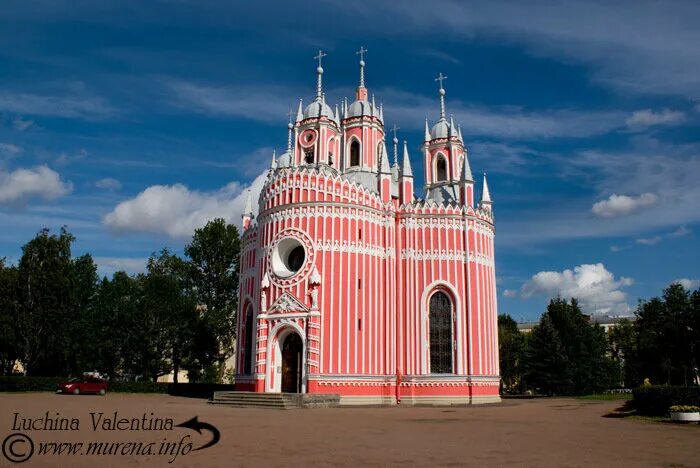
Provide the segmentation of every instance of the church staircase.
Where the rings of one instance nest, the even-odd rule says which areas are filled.
[[[280,409],[310,408],[317,407],[335,407],[339,405],[340,397],[336,394],[307,394],[285,393],[266,393],[234,391],[220,391],[214,393],[213,397],[207,402],[210,404],[219,405],[237,408],[257,408]]]

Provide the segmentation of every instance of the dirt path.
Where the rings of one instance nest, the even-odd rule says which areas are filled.
[[[620,403],[558,399],[506,401],[503,405],[460,408],[351,408],[278,411],[257,409],[237,409],[208,405],[202,400],[153,395],[110,394],[106,397],[36,394],[0,394],[0,440],[20,431],[31,438],[34,445],[33,457],[20,465],[10,464],[0,453],[0,466],[90,467],[133,466],[189,466],[193,467],[244,466],[537,466],[700,466],[700,427],[684,427],[625,419],[602,418]],[[191,429],[175,427],[170,430],[105,430],[103,424],[112,422],[115,410],[125,421],[122,426],[131,426],[133,417],[143,426],[143,416],[159,418],[167,425],[167,417],[176,425],[197,416],[199,421],[216,426],[222,438],[216,445],[199,451],[183,452],[201,446],[212,438],[212,432],[205,427],[200,434]],[[150,445],[152,454],[85,455],[90,442],[104,443],[103,452],[113,442],[112,451],[145,449]],[[39,453],[50,442],[83,443],[80,455]],[[58,417],[77,420],[79,430],[41,430],[47,412],[53,421]],[[26,454],[31,444],[14,436],[4,446],[19,455]],[[35,429],[12,430],[17,412],[18,425],[32,423]],[[172,443],[169,455],[157,454],[165,443]],[[105,413],[99,421],[100,428],[94,430],[92,412],[98,419],[100,412]]]

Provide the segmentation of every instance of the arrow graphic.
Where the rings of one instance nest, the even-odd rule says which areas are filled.
[[[182,427],[192,429],[201,434],[202,429],[208,430],[212,432],[213,436],[212,440],[204,445],[192,450],[195,451],[207,448],[216,444],[220,439],[220,433],[218,429],[212,425],[208,423],[203,422],[199,422],[197,415],[191,419],[180,424],[176,425],[176,427]]]

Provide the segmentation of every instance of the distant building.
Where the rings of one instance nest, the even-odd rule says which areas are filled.
[[[620,321],[624,319],[632,321],[636,321],[636,316],[632,315],[628,316],[613,316],[597,314],[590,315],[586,315],[590,322],[600,325],[606,333],[611,329],[616,327]],[[540,323],[537,321],[530,321],[526,322],[518,322],[518,330],[524,333],[530,333],[534,327]]]

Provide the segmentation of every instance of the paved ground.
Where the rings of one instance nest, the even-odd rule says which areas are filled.
[[[28,452],[29,442],[14,434],[21,431],[32,439],[34,446],[33,456],[20,466],[82,467],[135,466],[182,466],[195,467],[242,466],[503,466],[700,466],[700,428],[602,417],[620,403],[560,399],[508,401],[501,405],[460,408],[358,408],[290,410],[235,409],[208,405],[202,400],[163,396],[110,394],[105,397],[35,394],[0,394],[0,433],[5,453],[12,452],[20,458]],[[190,442],[195,449],[212,438],[212,432],[203,427],[201,435],[193,430],[179,427],[162,431],[94,430],[90,413],[104,412],[104,418],[112,418],[116,410],[119,418],[161,417],[172,418],[175,425],[198,415],[199,421],[213,425],[220,431],[221,440],[212,447],[177,456],[157,454],[164,440],[180,445],[181,452]],[[66,455],[67,445],[61,455],[40,454],[48,442],[81,443],[70,448],[85,453],[90,442],[121,443],[110,447],[115,451],[136,449],[139,441],[144,452],[150,442],[153,455]],[[80,430],[42,431],[46,410],[51,417],[77,418]],[[18,425],[24,417],[34,424],[34,429],[13,430],[15,412],[19,413]],[[0,454],[0,466],[11,466]]]

